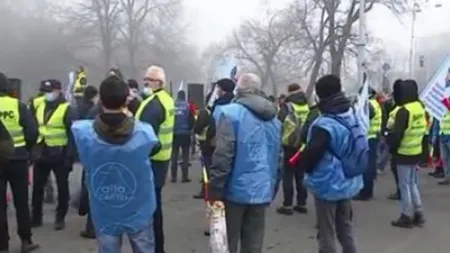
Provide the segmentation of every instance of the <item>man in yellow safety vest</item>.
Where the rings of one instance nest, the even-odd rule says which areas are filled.
[[[16,213],[18,234],[22,242],[22,252],[30,252],[40,247],[32,242],[31,226],[29,218],[28,193],[28,164],[30,151],[36,142],[37,136],[37,127],[32,115],[25,104],[14,98],[7,95],[9,84],[8,80],[4,74],[0,72],[0,120],[5,127],[9,135],[12,139],[14,147],[14,151],[11,157],[4,163],[0,169],[0,209],[5,211],[0,211],[0,252],[7,252],[9,249],[9,236],[7,223],[6,202],[7,182],[11,187]]]
[[[417,83],[413,80],[405,80],[394,87],[394,98],[398,108],[390,121],[394,123],[388,137],[388,144],[391,153],[396,162],[401,198],[400,197],[401,215],[397,220],[392,221],[392,226],[406,228],[410,228],[414,226],[422,226],[424,222],[423,210],[423,206],[417,182],[418,174],[417,167],[423,160],[423,155],[426,151],[425,147],[424,139],[427,132],[427,115],[425,110],[418,98],[418,90]]]
[[[166,178],[172,151],[173,132],[175,108],[174,102],[170,94],[164,88],[166,81],[164,69],[157,66],[152,66],[148,68],[145,78],[146,86],[152,88],[152,94],[143,101],[140,106],[135,115],[136,119],[149,123],[153,128],[160,142],[161,148],[150,157],[155,178],[155,189],[157,205],[154,215],[155,253],[164,253],[163,215],[161,205],[161,199],[162,189],[165,183]]]
[[[65,226],[65,217],[68,211],[69,197],[69,189],[68,178],[71,170],[74,157],[74,148],[71,130],[71,125],[74,119],[73,113],[62,92],[62,86],[60,81],[52,79],[46,81],[45,102],[37,108],[35,117],[39,127],[39,135],[36,147],[33,153],[35,161],[34,170],[34,180],[32,202],[32,227],[40,227],[43,223],[43,206],[44,187],[52,170],[55,177],[58,190],[58,202],[54,226],[55,230],[62,230]]]

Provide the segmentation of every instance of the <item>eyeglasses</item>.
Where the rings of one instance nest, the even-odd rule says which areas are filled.
[[[146,82],[163,82],[160,80],[151,78],[147,77],[146,76],[143,80]]]

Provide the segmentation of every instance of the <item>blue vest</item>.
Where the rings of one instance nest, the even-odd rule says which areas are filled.
[[[349,179],[344,176],[342,165],[338,158],[330,154],[330,152],[326,151],[321,161],[317,165],[312,174],[305,175],[305,183],[309,190],[317,197],[325,200],[334,201],[353,198],[357,194],[363,186],[362,176],[359,176]],[[343,147],[342,145],[345,141],[345,134],[349,133],[346,128],[338,123],[334,120],[320,115],[311,125],[310,129],[309,129],[307,141],[309,142],[315,140],[311,140],[311,128],[315,126],[319,127],[327,131],[330,136],[330,145],[329,149],[337,151]],[[338,115],[347,120],[355,121],[356,119],[351,111]]]
[[[174,130],[174,134],[190,134],[189,123],[189,106],[187,102],[181,100],[177,100],[175,104],[175,117]]]
[[[217,123],[220,117],[226,117],[232,124],[236,140],[234,162],[227,185],[226,199],[235,203],[248,204],[266,204],[271,202],[273,197],[277,182],[279,161],[281,142],[281,123],[276,117],[269,121],[263,121],[258,118],[249,110],[242,105],[237,103],[232,103],[227,105],[216,107],[215,112]]]
[[[131,138],[125,145],[116,145],[110,144],[100,139],[94,130],[92,120],[82,120],[74,122],[72,130],[79,154],[80,160],[86,171],[86,181],[89,193],[89,201],[93,222],[98,233],[109,235],[134,234],[149,226],[156,206],[153,174],[149,159],[149,155],[157,140],[153,128],[144,123],[136,121],[134,130]]]

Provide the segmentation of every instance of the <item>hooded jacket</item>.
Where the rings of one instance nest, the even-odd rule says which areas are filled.
[[[277,113],[276,106],[261,93],[244,93],[237,95],[235,101],[230,104],[216,108],[215,119],[217,123],[216,134],[216,147],[213,155],[210,176],[209,190],[211,200],[226,200],[243,204],[266,204],[271,202],[276,192],[281,174],[279,163],[281,148],[281,123],[276,117]]]
[[[398,164],[405,164],[409,165],[413,164],[417,164],[421,162],[425,162],[428,155],[428,139],[425,135],[422,141],[422,147],[423,153],[419,155],[413,156],[400,155],[397,152],[399,148],[405,132],[409,124],[409,111],[402,107],[404,105],[411,102],[419,101],[418,94],[418,89],[417,85],[414,81],[410,80],[406,80],[395,84],[393,88],[393,95],[396,105],[401,107],[398,111],[395,117],[394,129],[388,133],[388,143],[391,153]]]
[[[2,164],[3,164],[10,159],[14,152],[14,145],[12,139],[3,123],[0,120],[0,171],[2,168]]]

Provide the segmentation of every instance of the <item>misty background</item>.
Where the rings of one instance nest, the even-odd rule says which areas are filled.
[[[56,78],[67,84],[69,72],[82,65],[87,69],[88,84],[97,86],[111,67],[119,67],[127,79],[132,78],[141,83],[145,69],[152,64],[158,64],[165,68],[168,81],[172,81],[176,87],[181,80],[188,83],[207,83],[213,80],[214,71],[221,60],[232,57],[238,65],[239,72],[252,71],[260,75],[266,93],[278,95],[284,93],[289,83],[298,82],[311,94],[313,90],[313,84],[320,75],[331,73],[341,76],[348,92],[356,91],[356,43],[359,18],[359,0],[133,0],[1,0],[0,5],[0,70],[12,78],[22,79],[22,97],[26,99],[35,94],[41,80]],[[366,0],[367,24],[366,66],[373,86],[381,91],[383,84],[387,90],[395,78],[415,77],[423,87],[439,64],[450,51],[450,27],[448,29],[450,4],[445,1],[381,0]],[[414,73],[409,73],[409,52],[411,43],[415,52],[411,60],[414,66]],[[415,23],[410,20],[415,6],[420,6]],[[414,25],[415,40],[411,40],[411,29]]]

